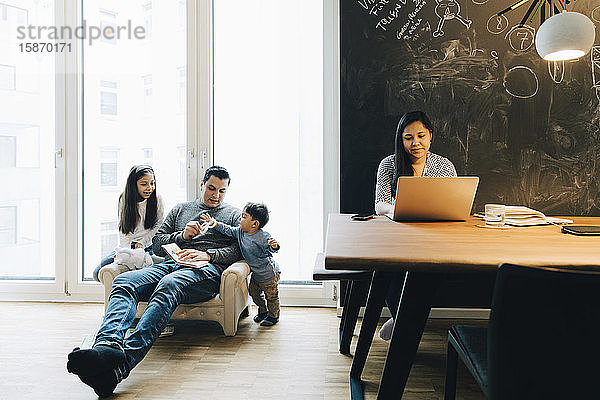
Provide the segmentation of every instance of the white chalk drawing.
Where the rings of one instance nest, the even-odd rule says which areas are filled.
[[[496,50],[492,50],[490,53],[490,55],[494,60],[498,60],[499,58],[498,54]]]
[[[539,81],[534,71],[528,67],[524,66],[515,66],[508,71],[504,79],[503,84],[507,93],[515,98],[526,99],[530,98],[536,95],[539,89]],[[532,85],[525,85],[521,83],[526,81]],[[528,89],[527,86],[531,86]]]
[[[488,0],[472,0],[473,3],[478,5],[482,5],[488,2]]]
[[[593,87],[595,91],[596,96],[600,102],[600,46],[593,46],[590,53],[591,60],[592,76]]]
[[[535,30],[533,27],[526,25],[521,26],[517,25],[509,30],[505,37],[508,40],[509,44],[513,50],[521,52],[526,52],[533,46],[534,42],[535,34]]]
[[[564,77],[565,69],[564,64],[564,60],[560,61],[548,61],[548,69],[551,79],[556,83],[560,83],[563,81]]]
[[[592,11],[590,15],[592,20],[593,20],[596,22],[600,23],[600,5],[593,10]]]
[[[487,29],[490,33],[498,35],[508,28],[509,24],[508,20],[505,15],[498,16],[497,14],[493,14],[487,21]]]
[[[439,37],[445,35],[442,29],[445,21],[455,19],[464,25],[469,30],[472,21],[464,18],[460,15],[460,4],[455,0],[436,0],[435,14],[440,18],[437,28],[433,33],[433,37]]]

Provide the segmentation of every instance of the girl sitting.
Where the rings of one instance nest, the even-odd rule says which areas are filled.
[[[128,176],[125,189],[119,197],[118,209],[119,213],[119,233],[120,239],[119,248],[143,248],[152,255],[152,239],[163,221],[164,209],[162,198],[156,194],[155,176],[152,167],[145,165],[136,165],[131,168]],[[114,262],[116,252],[114,251],[103,259],[93,272],[93,278],[99,282],[98,274],[101,268]]]

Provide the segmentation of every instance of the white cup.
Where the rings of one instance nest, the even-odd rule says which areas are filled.
[[[501,227],[505,225],[505,221],[506,209],[505,205],[499,204],[485,204],[485,213],[484,218],[486,225],[491,226],[497,227]]]

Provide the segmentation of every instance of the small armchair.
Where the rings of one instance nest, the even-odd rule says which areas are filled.
[[[209,320],[218,322],[222,326],[225,336],[232,336],[236,335],[240,315],[247,316],[248,298],[247,278],[250,272],[248,264],[242,260],[230,265],[222,274],[219,294],[214,298],[206,302],[179,305],[172,315],[171,319]],[[130,270],[124,266],[113,263],[102,268],[99,272],[99,278],[104,286],[104,301],[106,310],[113,281],[117,275]],[[141,316],[147,304],[146,302],[140,302],[137,308],[136,319]]]
[[[488,328],[472,326],[456,325],[449,329],[445,400],[455,399],[457,360],[460,356],[488,399],[494,400],[600,399],[600,387],[596,380],[600,374],[600,345],[598,339],[600,332],[600,267],[530,267],[502,264],[498,270],[494,291]]]

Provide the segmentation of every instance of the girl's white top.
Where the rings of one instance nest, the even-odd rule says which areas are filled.
[[[119,247],[124,248],[130,248],[132,242],[137,242],[142,244],[144,249],[152,245],[152,239],[158,230],[164,219],[164,207],[162,197],[157,194],[157,217],[156,222],[153,227],[146,229],[144,226],[146,211],[147,199],[137,203],[137,207],[139,218],[138,222],[133,232],[126,235],[119,231]],[[119,217],[121,210],[121,200],[119,200]]]

